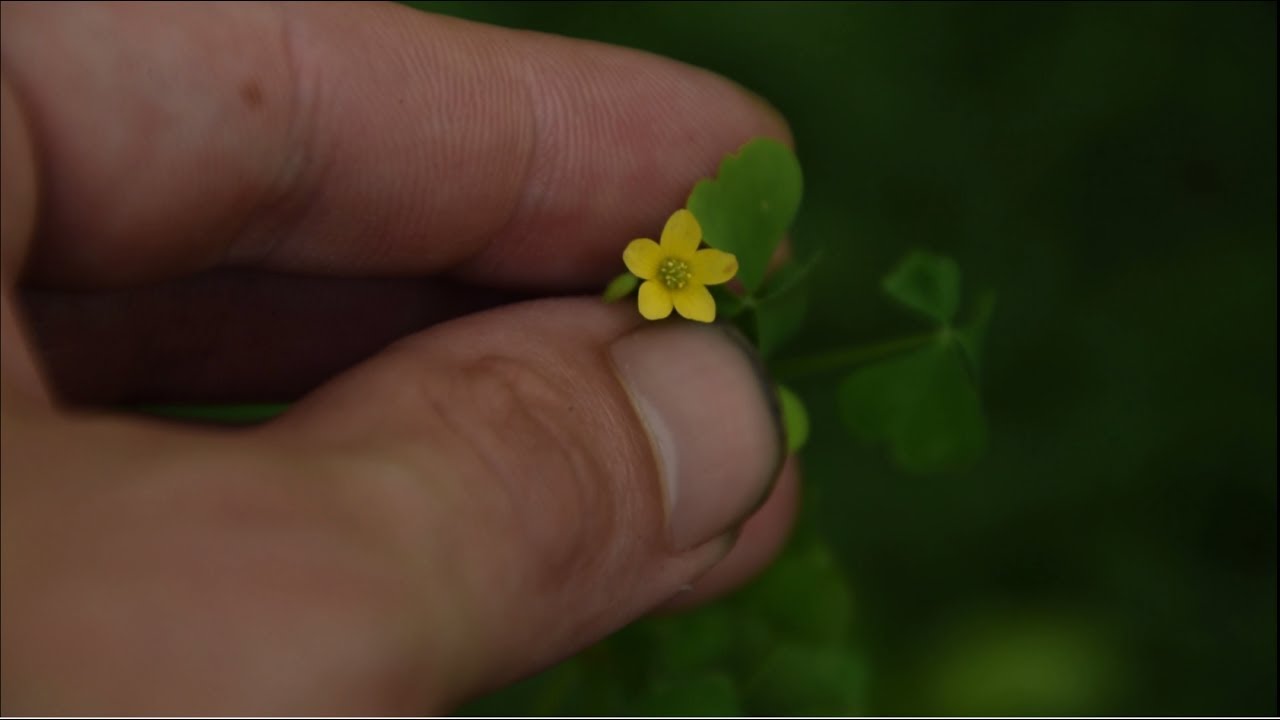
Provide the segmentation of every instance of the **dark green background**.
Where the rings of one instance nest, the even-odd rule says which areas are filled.
[[[850,444],[836,417],[833,377],[817,377],[797,386],[815,416],[806,465],[805,511],[796,546],[765,585],[691,617],[644,623],[551,673],[479,703],[478,712],[701,712],[1274,714],[1276,710],[1276,8],[1274,4],[694,4],[539,3],[426,4],[436,12],[641,48],[718,71],[765,96],[791,120],[807,193],[793,234],[798,244],[825,243],[805,331],[787,355],[881,339],[918,329],[879,293],[878,280],[911,248],[926,248],[958,259],[967,289],[994,287],[1000,297],[986,346],[982,388],[992,436],[986,458],[964,474],[918,478],[896,473],[880,452]],[[831,627],[801,629],[808,639],[783,653],[778,632],[743,646],[755,617],[790,602]],[[673,685],[663,667],[698,664],[698,682]]]

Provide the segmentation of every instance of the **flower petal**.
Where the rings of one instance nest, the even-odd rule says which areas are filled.
[[[688,319],[707,323],[714,322],[716,311],[715,302],[709,290],[704,286],[696,282],[692,282],[683,289],[671,292],[675,307],[679,314]]]
[[[672,311],[673,303],[671,292],[662,284],[653,280],[648,280],[641,285],[638,296],[638,304],[641,315],[649,320],[658,320],[668,317]]]
[[[623,255],[623,260],[628,270],[641,279],[648,280],[655,277],[658,267],[664,255],[658,244],[651,239],[644,238],[631,241],[625,249]]]
[[[702,232],[699,224],[691,212],[686,209],[682,209],[675,212],[668,220],[661,235],[661,247],[667,255],[674,256],[687,261],[691,260],[702,239]]]
[[[691,264],[693,281],[706,285],[714,285],[723,283],[733,278],[738,269],[738,262],[736,256],[730,253],[714,249],[704,249],[696,252]]]

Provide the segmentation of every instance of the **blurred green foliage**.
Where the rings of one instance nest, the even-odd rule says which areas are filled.
[[[982,410],[990,427],[984,459],[962,473],[903,475],[885,453],[845,442],[834,372],[787,381],[808,403],[812,429],[804,455],[806,490],[801,522],[793,547],[757,584],[702,611],[639,623],[557,668],[477,703],[472,710],[518,714],[559,713],[1272,714],[1276,713],[1276,7],[1274,3],[856,4],[540,3],[426,3],[432,11],[645,49],[720,72],[769,99],[790,119],[805,177],[805,199],[792,234],[799,253],[824,245],[811,279],[804,329],[776,360],[920,331],[920,323],[881,291],[880,280],[912,249],[956,258],[967,288],[998,288],[981,364]]]
[[[696,715],[865,714],[866,661],[852,641],[852,600],[845,573],[828,548],[811,530],[802,529],[777,562],[747,589],[704,609],[639,622],[550,671],[471,704],[464,713],[480,715]]]
[[[980,457],[985,447],[987,430],[978,392],[967,371],[958,345],[947,334],[919,349],[856,371],[841,383],[838,391],[844,420],[855,436],[873,444],[887,444],[893,459],[901,469],[913,474],[940,473],[970,465]]]
[[[941,473],[963,469],[979,459],[986,447],[987,426],[981,405],[977,359],[993,305],[990,294],[984,295],[973,323],[958,328],[953,324],[961,303],[961,273],[954,259],[916,250],[908,255],[880,284],[891,299],[929,320],[934,326],[932,333],[915,336],[920,344],[893,343],[888,358],[855,370],[840,382],[838,393],[843,420],[853,435],[870,444],[886,444],[897,467],[914,474]]]

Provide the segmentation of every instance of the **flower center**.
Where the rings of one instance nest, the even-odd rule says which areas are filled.
[[[673,257],[667,257],[660,263],[657,273],[660,280],[667,288],[674,290],[684,289],[688,284],[691,274],[689,264],[683,260]]]

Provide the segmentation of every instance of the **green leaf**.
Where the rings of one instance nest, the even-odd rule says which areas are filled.
[[[733,654],[727,664],[736,677],[748,677],[758,669],[762,661],[777,643],[778,634],[763,613],[748,607],[743,607],[732,613],[733,623]],[[800,588],[792,588],[794,592]]]
[[[807,288],[800,287],[779,296],[768,298],[758,302],[754,309],[756,343],[761,356],[767,359],[773,357],[802,329],[809,303]]]
[[[683,678],[677,681],[658,685],[636,699],[629,708],[629,714],[643,716],[703,716],[734,717],[742,715],[742,704],[733,680],[723,672],[712,672]]]
[[[662,660],[660,667],[663,674],[683,675],[716,667],[728,659],[731,654],[734,635],[733,619],[723,607],[712,605],[697,610],[654,620],[651,629],[657,654]]]
[[[769,262],[798,210],[803,190],[803,179],[799,162],[789,148],[775,140],[760,138],[748,143],[721,163],[717,177],[700,181],[693,189],[687,204],[702,228],[705,242],[712,247],[736,254],[739,262],[739,279],[748,292],[754,294],[764,281]]]
[[[743,312],[748,307],[742,298],[721,285],[709,287],[717,306],[717,317],[724,319],[733,319]]]
[[[950,323],[958,309],[960,298],[960,272],[955,260],[923,251],[915,251],[906,257],[882,282],[882,288],[889,296],[902,304],[943,324]]]
[[[627,271],[613,279],[608,285],[603,293],[603,300],[608,303],[616,302],[632,292],[636,288],[639,283],[639,279],[634,275]]]
[[[759,351],[764,358],[771,357],[797,334],[803,325],[809,302],[808,287],[803,281],[816,265],[819,253],[815,253],[802,262],[791,261],[785,264],[767,281],[762,296],[755,301],[756,334]]]
[[[986,426],[978,395],[959,345],[947,334],[936,342],[913,352],[857,370],[845,378],[838,392],[842,417],[854,436],[873,444],[887,444],[895,461],[904,470],[920,474],[957,469],[976,460],[985,448]]]
[[[819,647],[795,644],[784,644],[774,649],[756,674],[753,682],[744,686],[744,694],[750,712],[755,715],[777,715],[798,716],[831,715],[849,716],[861,713],[866,683],[866,664],[845,647]]]
[[[777,389],[779,397],[781,413],[787,439],[788,453],[794,453],[800,450],[807,441],[809,433],[809,419],[804,403],[795,393],[785,386],[779,385]]]
[[[735,604],[742,610],[758,615],[766,621],[775,637],[806,644],[838,646],[844,644],[852,619],[852,596],[845,576],[834,556],[824,544],[814,539],[798,539],[791,542],[776,561],[756,580],[735,597]]]
[[[766,299],[787,294],[791,292],[805,280],[817,265],[823,254],[821,249],[810,251],[804,259],[794,258],[790,259],[769,276],[764,284],[760,294],[762,299]]]

